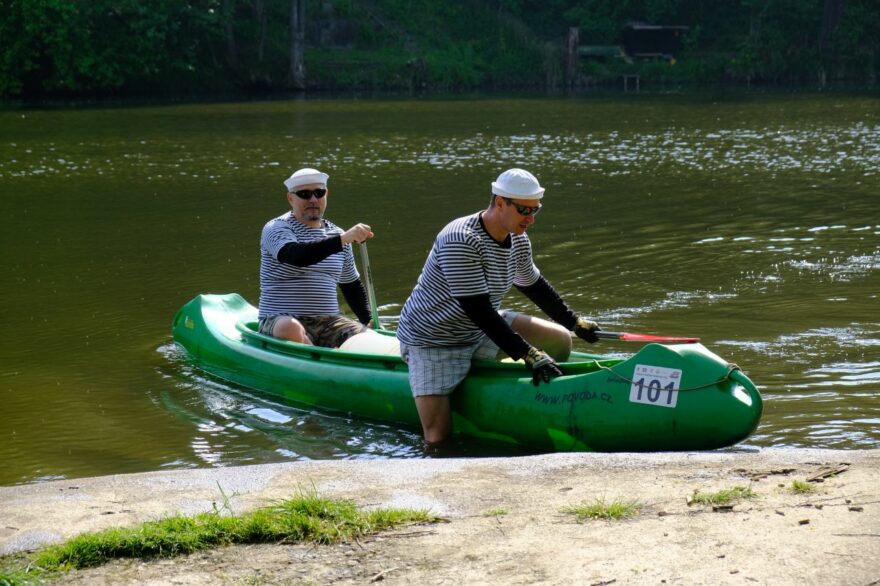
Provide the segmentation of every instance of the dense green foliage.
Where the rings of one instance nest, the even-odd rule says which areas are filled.
[[[197,1],[187,2],[176,0],[94,0],[86,3],[73,0],[1,0],[0,5],[0,38],[3,44],[0,59],[0,94],[34,96],[82,92],[105,93],[121,89],[131,92],[168,90],[182,84],[196,87],[203,79],[225,75],[222,69],[214,66],[210,49],[222,36],[217,29],[218,19]]]
[[[287,90],[291,88],[291,12],[298,1],[305,2],[305,64],[307,88],[436,89],[542,87],[610,82],[623,73],[638,73],[644,82],[719,83],[724,81],[814,84],[840,79],[873,84],[880,68],[880,10],[875,0],[469,0],[105,0],[0,0],[0,96],[133,95]],[[578,27],[581,45],[617,45],[624,25],[631,22],[687,26],[682,51],[673,64],[665,60],[580,60],[570,77],[565,72],[566,37],[570,27]]]

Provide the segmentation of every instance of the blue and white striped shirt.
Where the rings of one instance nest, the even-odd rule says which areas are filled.
[[[443,228],[438,235],[415,287],[403,308],[397,334],[399,340],[412,346],[443,347],[471,345],[480,342],[485,334],[467,316],[456,298],[489,293],[491,304],[497,311],[500,307],[502,300],[513,284],[524,287],[534,284],[541,275],[532,260],[531,244],[526,234],[510,236],[509,243],[499,243],[490,236],[483,225],[479,212],[453,221]]]
[[[277,260],[278,252],[289,242],[305,243],[321,240],[331,236],[342,234],[342,229],[325,219],[321,228],[310,228],[294,218],[290,211],[269,221],[263,228],[261,240],[260,287],[259,318],[282,314],[293,315],[333,315],[340,314],[337,292],[337,284],[353,282],[359,278],[351,245],[344,245],[342,251],[332,254],[323,260],[310,266],[300,267],[282,263]]]

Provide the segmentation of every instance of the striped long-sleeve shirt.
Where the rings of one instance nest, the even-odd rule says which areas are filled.
[[[502,243],[495,241],[486,230],[478,213],[451,221],[438,235],[415,287],[403,308],[397,333],[398,339],[409,345],[435,347],[463,346],[478,343],[485,335],[465,313],[460,304],[455,298],[489,294],[492,306],[497,310],[503,298],[513,284],[525,288],[539,280],[540,274],[532,259],[531,244],[526,234],[512,235]]]
[[[278,262],[278,253],[289,242],[307,243],[342,234],[342,229],[325,219],[321,228],[311,228],[299,222],[289,212],[270,221],[263,227],[261,243],[260,286],[259,318],[281,314],[292,315],[334,315],[340,313],[337,295],[337,285],[356,281],[359,277],[351,245],[344,245],[341,250],[314,264],[302,267]]]

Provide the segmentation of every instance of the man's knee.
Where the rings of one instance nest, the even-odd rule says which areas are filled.
[[[552,330],[548,332],[547,343],[544,349],[549,354],[557,361],[563,361],[567,360],[571,353],[572,349],[572,341],[571,334],[563,327],[557,324],[552,324]]]
[[[273,337],[300,343],[311,343],[305,329],[299,321],[293,318],[283,320],[279,320],[275,325],[273,332]]]
[[[570,332],[557,323],[523,314],[518,314],[514,320],[512,327],[528,342],[546,352],[557,361],[567,360],[572,350],[572,342]]]

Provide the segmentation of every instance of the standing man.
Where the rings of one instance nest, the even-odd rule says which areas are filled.
[[[291,341],[328,347],[337,347],[351,336],[365,331],[370,315],[366,292],[356,268],[351,243],[364,241],[374,236],[369,225],[359,223],[345,231],[324,218],[329,192],[327,188],[328,175],[312,168],[304,168],[294,172],[285,182],[290,211],[269,221],[262,230],[261,245],[259,319],[259,333]],[[337,284],[360,322],[341,315],[337,295]]]
[[[409,367],[409,379],[426,441],[432,444],[445,440],[452,431],[450,395],[468,373],[472,358],[499,359],[505,354],[514,359],[523,358],[536,386],[562,374],[556,361],[566,361],[571,351],[571,331],[591,344],[597,341],[598,325],[574,313],[534,265],[530,241],[525,232],[535,221],[545,191],[531,173],[515,168],[504,172],[492,184],[490,204],[486,210],[454,220],[442,229],[436,239],[415,288],[402,309],[397,336],[401,343],[401,354]],[[557,323],[506,310],[499,311],[501,301],[513,284]]]

